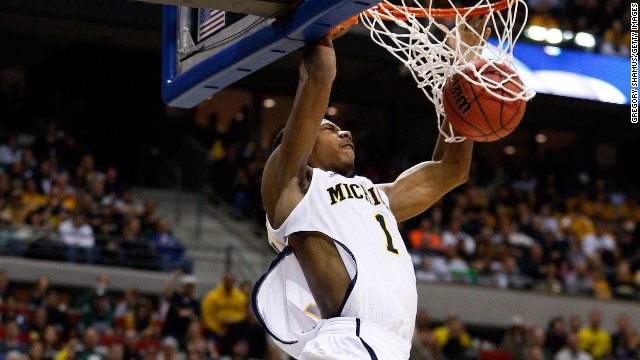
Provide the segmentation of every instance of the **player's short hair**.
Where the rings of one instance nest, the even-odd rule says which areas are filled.
[[[272,153],[281,143],[283,138],[284,132],[284,126],[276,135],[273,141],[272,148]]]

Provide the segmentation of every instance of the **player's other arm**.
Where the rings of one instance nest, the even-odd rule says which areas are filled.
[[[388,195],[391,210],[398,221],[403,221],[413,217],[423,212],[430,207],[444,195],[456,187],[466,182],[468,178],[472,154],[473,142],[469,140],[456,143],[446,143],[440,134],[433,155],[432,160],[420,163],[402,173],[393,183],[377,185]],[[448,126],[446,120],[442,126]]]
[[[266,163],[263,175],[262,190],[262,195],[264,206],[270,221],[272,221],[276,206],[284,189],[291,181],[299,176],[307,167],[307,162],[313,148],[319,127],[327,108],[331,89],[336,73],[336,66],[335,55],[331,38],[326,36],[306,48],[299,70],[299,81],[293,107],[285,127],[281,144],[274,152]]]

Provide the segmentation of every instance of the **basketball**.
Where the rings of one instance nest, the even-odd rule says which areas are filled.
[[[472,79],[477,79],[471,66],[478,70],[485,80],[485,84],[494,92],[506,98],[502,99],[496,96],[482,86],[469,81],[462,75],[456,74],[448,79],[444,89],[444,110],[446,117],[458,135],[464,136],[472,141],[485,142],[496,141],[508,135],[518,126],[525,112],[526,101],[522,99],[517,99],[509,90],[516,94],[522,92],[522,82],[518,76],[510,77],[515,72],[505,65],[494,62],[490,62],[486,68],[482,69],[488,62],[484,59],[479,59],[470,63],[462,72]]]

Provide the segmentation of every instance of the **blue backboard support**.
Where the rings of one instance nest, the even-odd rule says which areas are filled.
[[[345,0],[306,0],[289,12],[275,19],[268,19],[249,15],[200,45],[203,50],[194,45],[193,55],[178,51],[183,30],[184,12],[189,9],[165,5],[163,17],[162,93],[163,99],[167,105],[184,108],[191,108],[220,90],[278,59],[302,47],[306,43],[317,39],[349,18],[377,4],[380,0],[363,1]]]

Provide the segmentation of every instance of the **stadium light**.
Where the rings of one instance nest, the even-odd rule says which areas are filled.
[[[583,32],[578,32],[575,37],[575,41],[577,45],[589,48],[593,48],[595,46],[596,42],[595,38],[590,34]]]
[[[535,139],[536,143],[537,143],[541,144],[546,142],[547,140],[547,136],[545,134],[541,133],[535,135]]]
[[[328,107],[327,111],[327,115],[332,116],[336,115],[338,113],[338,109],[336,107],[330,106],[332,107]]]
[[[559,47],[555,46],[545,46],[544,45],[543,50],[547,55],[552,56],[559,56],[562,52],[562,51]]]
[[[563,35],[561,30],[557,28],[552,28],[547,31],[546,37],[546,41],[551,44],[558,44],[562,42],[563,40]]]
[[[537,41],[543,41],[546,39],[548,30],[547,28],[539,26],[530,26],[525,32],[525,36],[526,36],[531,39]]]
[[[506,146],[504,149],[504,153],[507,155],[514,155],[516,152],[516,148],[513,146]]]
[[[574,33],[573,32],[569,30],[565,30],[564,32],[563,30],[563,39],[566,41],[573,39],[574,35]]]
[[[264,108],[272,108],[276,106],[276,102],[274,99],[268,98],[264,100],[262,104]]]

